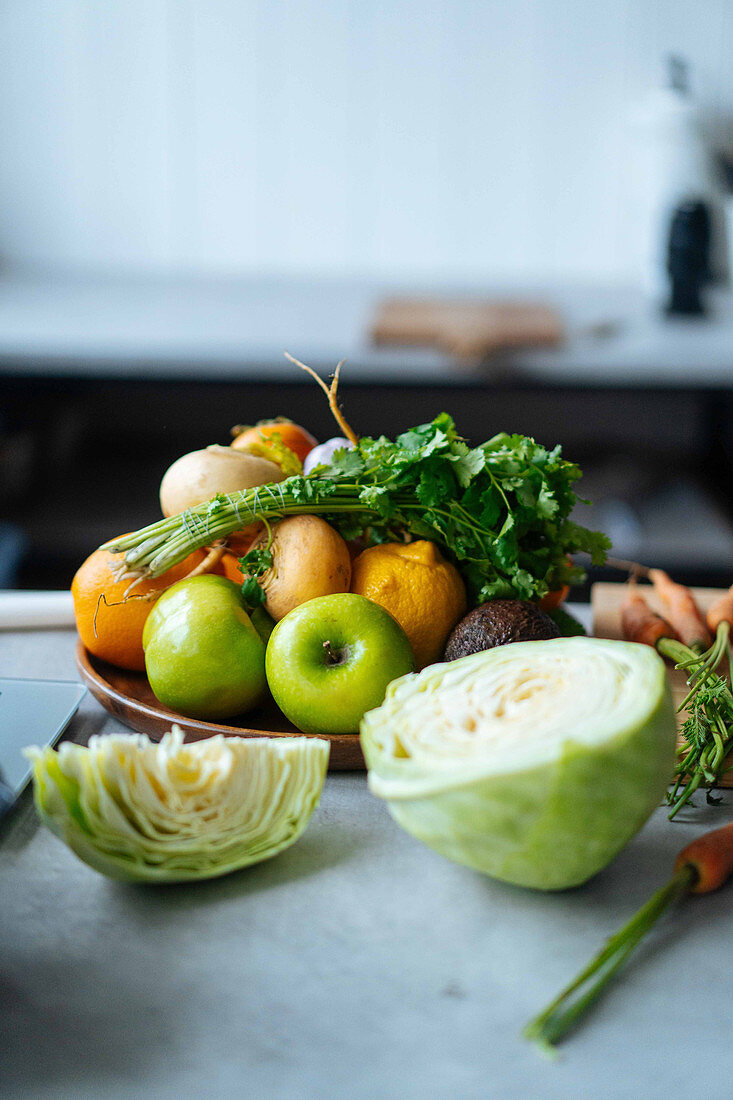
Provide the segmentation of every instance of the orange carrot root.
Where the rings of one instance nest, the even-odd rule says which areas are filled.
[[[665,571],[657,569],[649,569],[649,577],[659,598],[663,602],[670,622],[674,628],[681,642],[688,647],[700,646],[706,650],[712,643],[712,637],[707,625],[688,587],[672,581]]]
[[[675,864],[675,873],[686,865],[692,865],[699,876],[689,889],[694,893],[706,893],[716,890],[726,882],[733,872],[733,822],[723,827],[705,834],[689,844],[678,854]]]
[[[657,642],[661,638],[676,638],[676,634],[669,622],[651,610],[644,598],[632,587],[629,592],[621,608],[621,616],[623,635],[627,640],[655,647]]]
[[[727,593],[718,599],[709,609],[706,617],[708,626],[711,632],[715,633],[719,625],[723,622],[727,622],[733,626],[733,585]]]

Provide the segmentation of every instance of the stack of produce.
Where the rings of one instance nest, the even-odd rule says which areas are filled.
[[[330,734],[360,733],[371,787],[403,828],[446,857],[511,883],[551,891],[581,884],[605,866],[643,824],[664,794],[674,769],[675,719],[663,656],[689,672],[691,710],[671,798],[674,814],[701,782],[714,785],[724,767],[733,724],[733,692],[717,666],[729,652],[733,589],[704,622],[689,593],[659,571],[649,571],[671,621],[654,615],[634,590],[623,612],[627,642],[589,639],[561,605],[571,585],[584,577],[571,555],[585,551],[596,564],[604,560],[609,540],[571,520],[580,468],[526,437],[502,433],[471,449],[446,413],[397,437],[357,438],[336,406],[337,372],[328,398],[342,434],[320,445],[307,430],[282,418],[238,429],[229,447],[215,445],[182,457],[166,472],[161,485],[162,520],[105,544],[82,565],[72,584],[79,635],[95,656],[129,670],[145,671],[158,700],[181,715],[220,721],[254,710],[270,692],[286,717],[309,737],[258,738],[218,737],[188,746],[176,727],[157,746],[139,736],[108,736],[54,750],[31,750],[39,815],[79,856],[100,871],[126,880],[166,882],[211,877],[268,858],[298,839],[319,800],[328,760]],[[717,888],[733,869],[733,837],[729,834],[684,850],[673,878],[526,1030],[545,1046],[559,1040],[575,1023],[662,911],[686,893]]]
[[[570,583],[583,575],[568,555],[582,549],[601,561],[607,540],[570,520],[579,468],[523,436],[500,435],[471,450],[445,414],[392,440],[357,438],[336,408],[334,388],[328,395],[343,434],[320,445],[307,430],[282,418],[235,430],[230,447],[214,445],[178,458],[162,478],[160,500],[164,519],[139,532],[118,538],[93,553],[76,574],[72,587],[79,634],[92,655],[129,670],[145,671],[158,700],[181,715],[221,722],[257,708],[269,692],[296,727],[309,735],[358,733],[364,714],[381,707],[389,685],[437,662],[461,663],[461,656],[523,639],[555,638],[578,627],[558,609]],[[269,779],[293,752],[286,741],[248,740],[248,749],[228,753],[225,738],[186,748],[177,732],[156,748],[141,738],[100,738],[88,746],[34,754],[37,805],[44,820],[94,867],[122,877],[171,880],[217,874],[270,854],[285,842],[269,836],[262,847],[236,841],[238,815],[210,816],[217,796],[227,806],[238,760],[248,765],[266,818]],[[175,782],[200,771],[206,797],[189,806]],[[305,823],[321,789],[312,783],[294,821]],[[318,752],[316,772],[325,766],[320,740],[313,736],[301,743]],[[160,802],[181,808],[175,823]],[[158,844],[154,837],[160,825],[171,843]]]
[[[343,435],[320,445],[307,430],[281,418],[238,430],[230,447],[211,446],[178,459],[162,477],[161,506],[165,518],[138,532],[112,540],[83,564],[72,584],[80,636],[92,654],[129,669],[145,669],[154,692],[165,705],[186,716],[223,721],[259,706],[269,688],[284,713],[303,731],[357,733],[363,713],[382,702],[387,684],[402,674],[515,638],[556,636],[574,626],[557,609],[570,584],[584,575],[569,555],[581,550],[602,561],[608,540],[570,520],[579,468],[525,437],[501,434],[473,449],[459,437],[450,416],[445,414],[396,438],[358,439],[339,414]],[[493,629],[488,622],[498,616],[505,625]]]

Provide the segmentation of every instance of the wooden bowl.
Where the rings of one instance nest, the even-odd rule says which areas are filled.
[[[249,712],[240,719],[234,718],[231,725],[206,722],[184,716],[169,709],[157,700],[144,673],[124,670],[109,664],[94,656],[79,641],[76,652],[76,662],[82,681],[106,710],[126,726],[157,740],[175,724],[180,726],[188,740],[198,740],[219,734],[252,737],[312,736],[301,732],[289,722],[271,699],[265,705]],[[318,734],[331,743],[329,770],[365,770],[365,765],[358,734]]]

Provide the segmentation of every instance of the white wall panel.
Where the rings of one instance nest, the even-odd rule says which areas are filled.
[[[5,0],[0,6],[0,257],[11,263],[99,269],[214,273],[319,271],[474,279],[563,277],[626,278],[634,271],[633,220],[629,215],[634,173],[630,120],[644,92],[659,78],[663,53],[678,49],[694,64],[694,80],[718,137],[733,123],[733,8],[729,0],[613,0],[601,5],[575,0],[161,0]]]
[[[29,261],[104,265],[167,264],[170,254],[168,44],[165,0],[128,0],[124,3],[104,4],[88,0],[31,0],[27,3],[5,3],[0,11],[0,255]]]

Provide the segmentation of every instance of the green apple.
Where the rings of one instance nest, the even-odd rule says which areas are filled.
[[[187,716],[216,721],[244,712],[260,702],[266,690],[264,663],[265,644],[247,614],[239,585],[223,577],[209,574],[182,580],[168,588],[154,606],[145,624],[143,639],[147,675],[154,693],[163,704]]]
[[[266,673],[271,692],[279,707],[291,722],[305,733],[356,733],[364,713],[383,703],[387,686],[394,679],[414,670],[414,656],[404,630],[385,609],[365,597],[350,593],[339,593],[311,599],[288,613],[274,628],[266,651]]]

